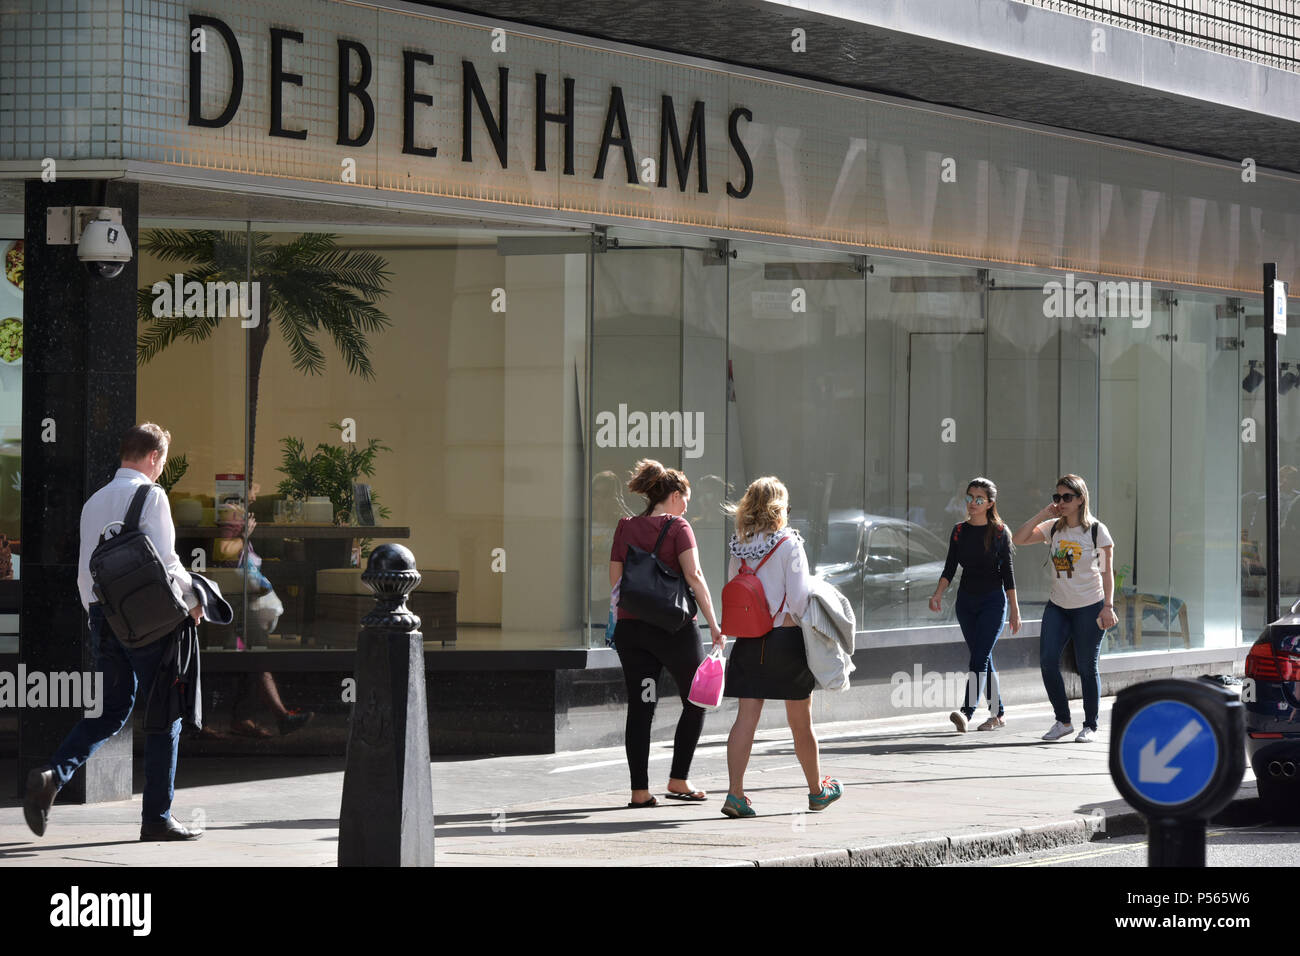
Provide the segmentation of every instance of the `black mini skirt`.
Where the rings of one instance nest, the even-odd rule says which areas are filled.
[[[802,700],[810,696],[815,686],[815,679],[808,667],[802,629],[796,626],[776,627],[763,637],[736,639],[727,662],[723,696],[735,698]]]

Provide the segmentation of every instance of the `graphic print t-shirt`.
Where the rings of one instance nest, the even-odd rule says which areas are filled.
[[[1097,522],[1097,545],[1094,550],[1091,528],[1070,527],[1052,534],[1055,518],[1036,526],[1048,540],[1051,551],[1050,561],[1054,576],[1050,596],[1051,603],[1065,609],[1084,607],[1102,600],[1104,595],[1101,573],[1102,561],[1101,549],[1114,543],[1105,524]]]

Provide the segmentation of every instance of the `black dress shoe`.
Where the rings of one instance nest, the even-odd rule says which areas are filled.
[[[47,826],[49,811],[58,791],[58,787],[53,768],[46,766],[31,770],[27,778],[25,795],[23,805],[24,817],[31,830],[38,836],[43,836]]]
[[[140,841],[178,841],[199,839],[202,835],[202,830],[191,830],[177,823],[174,817],[169,815],[167,821],[159,823],[148,823],[142,824],[140,835]]]

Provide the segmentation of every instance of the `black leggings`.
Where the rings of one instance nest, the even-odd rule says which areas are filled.
[[[625,747],[633,790],[648,790],[648,765],[651,729],[663,670],[666,666],[677,686],[682,703],[682,710],[675,733],[671,778],[687,779],[696,744],[702,732],[705,710],[686,699],[696,671],[704,656],[701,638],[695,622],[691,621],[676,633],[670,633],[640,620],[625,619],[617,622],[614,635],[615,644],[623,669],[627,691],[628,705],[625,729]]]

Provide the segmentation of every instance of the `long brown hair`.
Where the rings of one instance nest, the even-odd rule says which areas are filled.
[[[985,551],[991,550],[996,536],[1006,530],[1005,524],[998,513],[996,504],[997,490],[996,485],[989,479],[982,477],[977,477],[968,482],[967,493],[972,486],[985,490],[989,499],[989,507],[987,513],[988,524],[985,534]]]
[[[630,491],[643,495],[647,498],[648,503],[641,515],[648,516],[653,512],[655,506],[666,499],[675,492],[685,493],[690,489],[690,484],[684,473],[675,469],[669,469],[656,460],[643,458],[635,463],[628,485]]]

